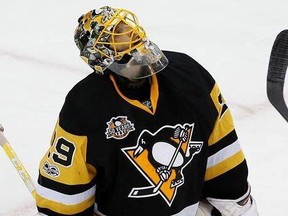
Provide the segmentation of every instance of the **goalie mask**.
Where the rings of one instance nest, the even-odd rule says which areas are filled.
[[[103,75],[105,70],[108,69],[122,76],[133,79],[137,79],[150,76],[164,69],[168,65],[168,60],[156,44],[155,44],[148,39],[144,30],[138,23],[137,17],[131,12],[124,9],[117,9],[106,6],[96,10],[92,10],[78,18],[78,25],[75,31],[74,38],[76,44],[80,51],[80,57],[94,70],[99,74]]]

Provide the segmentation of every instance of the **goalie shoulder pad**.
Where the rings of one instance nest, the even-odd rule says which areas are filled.
[[[254,198],[250,195],[250,187],[249,185],[248,191],[241,197],[239,199],[233,200],[220,199],[208,198],[207,199],[213,206],[219,210],[222,215],[223,216],[259,216],[257,209],[256,202]],[[244,205],[240,205],[239,203],[248,198],[248,200]]]

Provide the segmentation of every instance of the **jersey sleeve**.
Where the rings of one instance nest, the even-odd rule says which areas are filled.
[[[210,97],[212,101],[212,105],[217,111],[217,115],[216,120],[208,141],[208,157],[205,176],[205,180],[204,193],[205,197],[210,197],[222,199],[237,199],[247,192],[248,186],[247,180],[248,170],[245,157],[242,150],[234,125],[232,115],[221,93],[217,83],[215,83],[210,93]]]
[[[95,182],[96,168],[87,162],[87,154],[88,136],[81,134],[77,134],[74,132],[77,124],[77,120],[75,114],[73,106],[66,97],[66,101],[62,109],[52,137],[50,147],[42,159],[39,166],[39,173],[37,189],[36,202],[38,211],[47,215],[83,215],[88,216],[93,214],[96,187]],[[70,126],[72,130],[68,130]]]

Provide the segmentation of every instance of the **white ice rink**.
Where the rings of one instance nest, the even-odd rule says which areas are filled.
[[[37,179],[39,162],[49,145],[50,139],[57,117],[66,95],[72,86],[91,72],[90,68],[79,58],[77,49],[73,40],[73,34],[79,16],[91,9],[106,5],[126,8],[135,12],[150,38],[163,49],[184,52],[190,55],[204,66],[216,79],[233,114],[237,131],[248,162],[250,171],[249,180],[252,186],[252,192],[257,201],[260,216],[287,216],[288,189],[288,124],[268,102],[266,94],[266,80],[269,58],[274,39],[280,31],[288,28],[288,0],[204,0],[200,1],[190,0],[175,1],[169,0],[148,1],[144,0],[133,1],[125,0],[120,1],[56,0],[45,1],[41,0],[0,0],[0,122],[5,128],[5,134],[35,182]],[[35,214],[34,201],[4,152],[0,148],[0,216],[30,216]],[[287,84],[285,88],[286,101],[288,101],[287,90]]]

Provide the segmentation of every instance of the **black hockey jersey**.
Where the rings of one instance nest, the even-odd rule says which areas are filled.
[[[91,74],[77,84],[68,94],[59,116],[51,142],[51,146],[40,163],[36,202],[39,211],[48,215],[93,215],[94,211],[100,215],[119,216],[167,216],[171,215],[184,216],[194,216],[197,210],[199,201],[204,197],[210,197],[228,199],[237,199],[247,191],[247,165],[236,134],[231,114],[214,80],[206,70],[190,57],[184,54],[165,51],[169,64],[163,71],[151,77],[150,98],[145,102],[130,98],[122,92],[113,74],[102,76]]]

